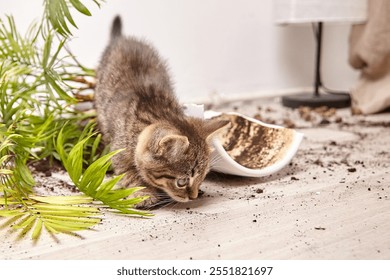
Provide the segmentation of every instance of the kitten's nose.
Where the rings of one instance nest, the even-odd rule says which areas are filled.
[[[191,200],[195,200],[198,196],[198,189],[192,189],[194,190],[190,190],[189,195],[189,199]]]

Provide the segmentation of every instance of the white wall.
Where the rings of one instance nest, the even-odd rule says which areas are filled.
[[[273,0],[116,0],[107,0],[100,10],[91,2],[84,1],[93,13],[92,18],[81,15],[74,16],[79,29],[73,32],[76,37],[70,44],[73,51],[84,64],[95,68],[107,41],[112,18],[117,14],[122,15],[125,33],[143,37],[147,39],[155,45],[163,57],[168,60],[179,97],[183,101],[193,101],[206,99],[213,91],[230,97],[242,94],[262,94],[280,90],[311,86],[313,82],[314,62],[314,37],[310,26],[276,26],[273,21]],[[357,73],[352,70],[347,63],[349,25],[325,25],[322,74],[324,83],[330,88],[346,90],[353,86],[357,79]],[[18,25],[24,30],[34,18],[39,18],[43,10],[41,0],[0,0],[0,11],[2,20],[5,14],[13,14]]]

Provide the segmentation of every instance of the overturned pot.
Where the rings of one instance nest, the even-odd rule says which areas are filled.
[[[205,111],[204,118],[217,118],[225,120],[229,120],[231,124],[229,128],[224,130],[221,134],[213,138],[212,142],[214,149],[212,156],[213,157],[211,169],[214,171],[241,176],[256,177],[260,177],[269,175],[279,171],[288,164],[296,153],[303,138],[303,134],[293,129],[285,128],[280,126],[264,123],[256,119],[237,113],[222,113],[211,111]]]

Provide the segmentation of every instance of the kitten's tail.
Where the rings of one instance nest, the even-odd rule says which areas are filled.
[[[111,33],[111,38],[110,36],[111,42],[122,35],[122,21],[119,15],[117,15],[114,19],[112,26]]]

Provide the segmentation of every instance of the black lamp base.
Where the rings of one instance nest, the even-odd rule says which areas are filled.
[[[342,108],[349,107],[351,103],[350,95],[346,94],[321,94],[317,96],[312,94],[301,94],[297,95],[286,96],[282,97],[282,104],[287,107],[293,108],[297,108],[301,106],[313,107],[317,107],[326,106],[330,108]]]

